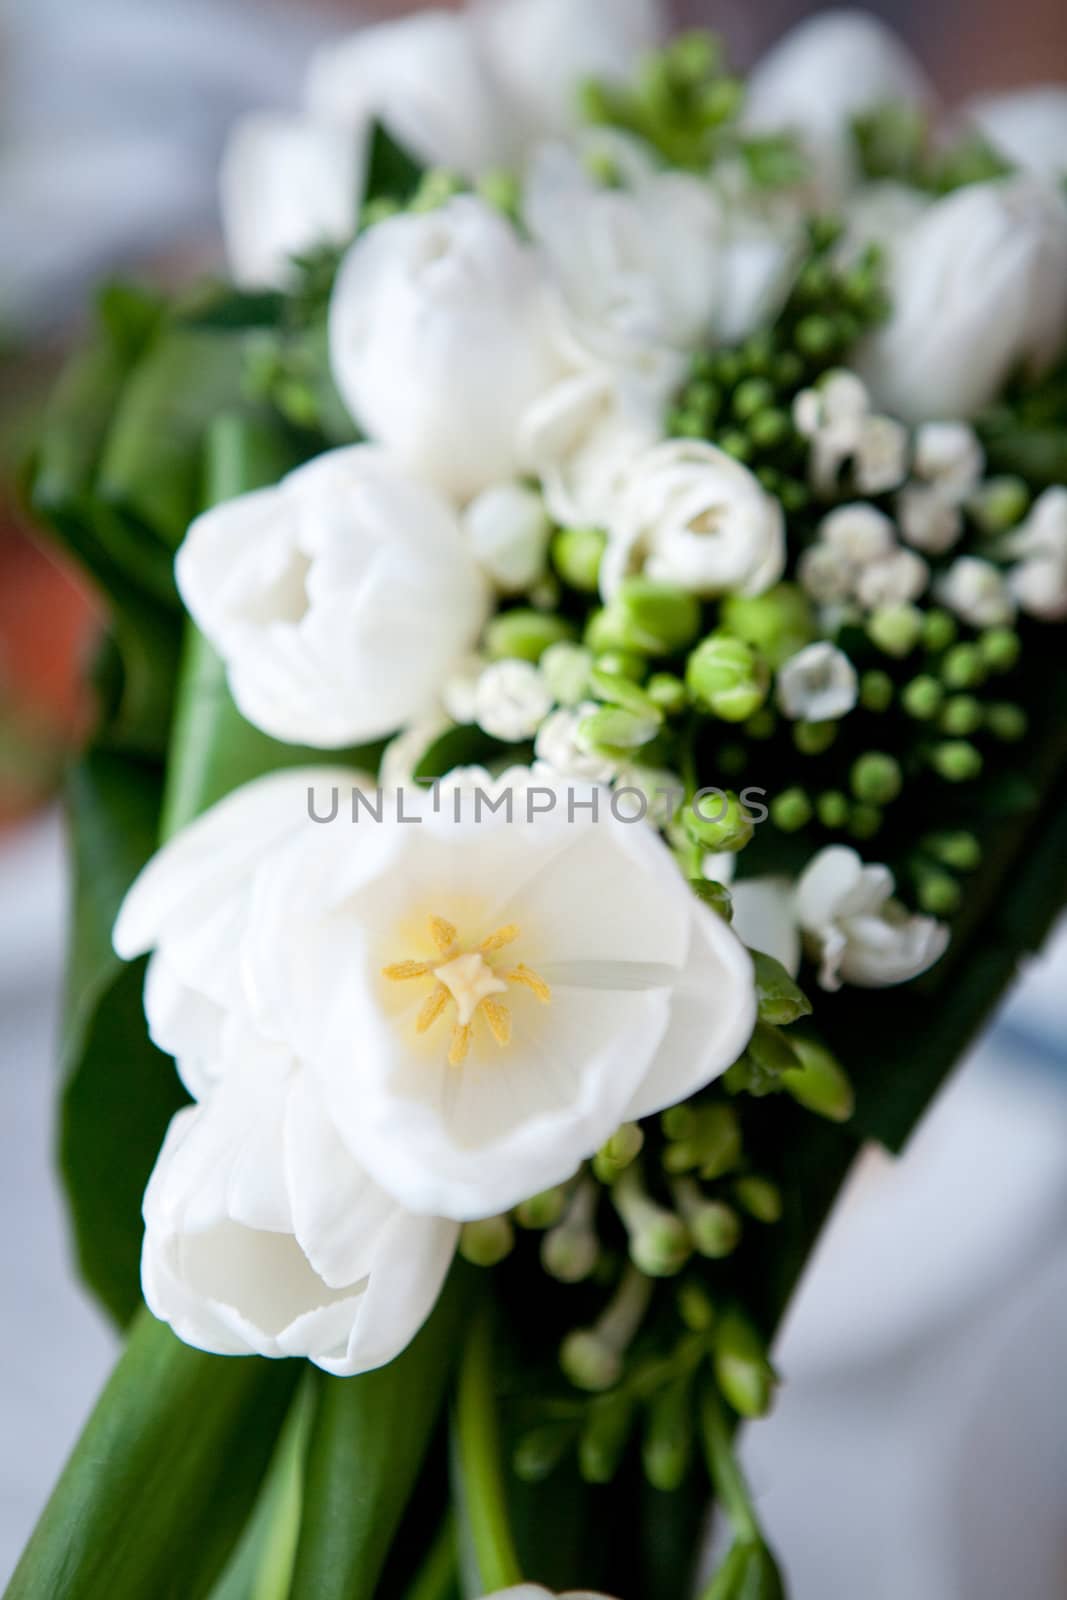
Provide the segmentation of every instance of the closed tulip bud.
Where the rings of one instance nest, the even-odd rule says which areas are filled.
[[[721,633],[711,635],[691,655],[687,664],[686,681],[689,692],[696,704],[709,713],[730,722],[744,722],[764,705],[770,685],[770,675],[766,664],[750,645]]]

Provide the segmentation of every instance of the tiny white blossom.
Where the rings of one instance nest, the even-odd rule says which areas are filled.
[[[875,507],[863,501],[840,506],[822,519],[817,530],[819,541],[838,554],[855,572],[890,555],[896,547],[895,529],[891,519]]]
[[[913,551],[900,548],[882,558],[867,565],[857,578],[855,588],[856,599],[867,609],[874,610],[882,607],[913,603],[924,593],[930,581],[930,571],[926,562]]]
[[[906,485],[897,497],[896,508],[902,534],[909,545],[931,555],[944,554],[956,545],[963,533],[963,518],[959,503],[944,494],[937,485],[913,482]]]
[[[893,898],[894,878],[885,865],[865,865],[855,851],[845,846],[829,846],[820,851],[810,862],[796,885],[794,900],[796,915],[811,956],[819,962],[819,986],[832,991],[847,983],[861,987],[884,987],[906,982],[926,971],[946,952],[950,930],[933,918],[911,914]]]
[[[1049,621],[1057,621],[1067,617],[1067,488],[1055,487],[1045,491],[1034,504],[1029,515],[1005,544],[1006,553],[1020,559],[1008,576],[1012,591],[1024,613]]]
[[[490,664],[480,675],[474,693],[474,721],[490,736],[513,743],[532,737],[552,710],[552,696],[543,676],[532,663],[516,660],[505,660]]]
[[[852,662],[844,653],[828,642],[821,641],[809,645],[787,660],[778,670],[776,687],[777,703],[783,714],[790,719],[817,722],[836,720],[853,709],[858,700],[858,677]]]
[[[477,694],[479,682],[488,665],[486,658],[474,652],[456,663],[445,679],[441,691],[441,704],[448,715],[455,722],[462,725],[475,723],[477,719]]]
[[[462,519],[463,529],[474,558],[499,590],[507,594],[524,592],[535,586],[544,573],[551,527],[542,499],[536,492],[516,482],[492,487],[482,492],[467,506]]]
[[[892,418],[880,415],[870,415],[861,425],[854,453],[854,474],[857,487],[862,494],[881,494],[897,488],[907,475],[909,442],[906,427]]]
[[[928,422],[919,427],[915,435],[913,465],[916,475],[937,488],[955,503],[963,502],[981,481],[985,466],[985,454],[975,430],[965,422]]]
[[[797,394],[793,407],[793,419],[798,432],[811,442],[810,474],[813,486],[824,493],[834,489],[841,468],[853,455],[858,445],[863,425],[870,412],[869,396],[865,384],[854,374],[842,368],[826,375],[817,387]]]
[[[578,727],[584,718],[600,709],[596,703],[586,702],[573,709],[561,708],[548,715],[537,732],[534,755],[559,777],[574,778],[603,785],[612,781],[618,765],[595,752],[588,752],[578,741]]]
[[[1009,623],[1015,616],[1016,602],[1004,573],[991,562],[971,555],[957,558],[937,586],[937,597],[950,611],[975,628],[986,628]]]
[[[805,592],[820,605],[828,605],[846,600],[852,592],[853,570],[851,563],[837,550],[827,544],[817,543],[803,552],[798,561],[798,579]]]

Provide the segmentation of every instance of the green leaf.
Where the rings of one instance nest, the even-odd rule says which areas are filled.
[[[7,1590],[5,1600],[198,1600],[209,1594],[251,1511],[300,1372],[300,1364],[212,1357],[185,1346],[165,1327],[144,1312],[60,1479]]]
[[[411,199],[423,179],[425,168],[390,133],[382,123],[375,122],[372,129],[364,192],[364,203],[388,200],[403,206]]]
[[[304,1511],[290,1600],[371,1600],[439,1419],[443,1399],[472,1293],[473,1273],[455,1268],[431,1317],[406,1351],[386,1367],[354,1379],[325,1379],[312,1432],[305,1485]]]
[[[778,1026],[785,1026],[811,1013],[813,1007],[807,997],[779,961],[759,951],[752,951],[760,1021]]]

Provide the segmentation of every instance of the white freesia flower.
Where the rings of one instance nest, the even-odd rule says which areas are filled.
[[[733,912],[731,926],[749,949],[768,955],[779,961],[791,976],[796,977],[801,965],[801,939],[795,911],[793,885],[789,879],[777,876],[764,876],[742,880],[732,885],[730,890]]]
[[[810,441],[811,451],[809,469],[812,485],[823,494],[834,491],[843,466],[851,464],[856,489],[865,494],[879,494],[899,486],[906,474],[908,450],[907,430],[895,419],[873,413],[867,387],[853,372],[843,369],[828,373],[815,388],[803,391],[794,400],[793,415],[798,432]]]
[[[976,434],[968,424],[956,422],[929,422],[920,427],[916,432],[913,467],[916,478],[902,489],[897,499],[897,510],[903,535],[909,544],[929,554],[944,554],[957,543],[963,532],[962,505],[981,481],[985,463],[984,452]]]
[[[229,137],[219,172],[221,215],[230,269],[236,282],[243,288],[285,287],[292,274],[292,258],[320,246],[346,243],[356,231],[366,153],[363,140],[348,130],[319,125],[304,116],[256,112],[239,120]]]
[[[784,519],[781,507],[745,466],[711,444],[676,439],[654,447],[634,462],[609,525],[609,541],[601,566],[601,589],[608,599],[631,571],[642,568],[649,576],[708,597],[731,592],[759,596],[781,578],[786,560]]]
[[[830,642],[820,641],[807,646],[782,664],[776,675],[776,695],[779,708],[789,719],[818,722],[837,720],[852,710],[858,701],[858,676],[850,659]]]
[[[956,559],[937,585],[937,594],[939,601],[961,619],[977,629],[1002,625],[1013,621],[1016,609],[1016,602],[1005,574],[991,562],[978,557],[962,556]]]
[[[892,318],[865,340],[856,363],[877,402],[911,423],[945,417],[969,418],[991,401],[1016,366],[1038,375],[1058,357],[1067,329],[1067,201],[1049,186],[1027,175],[964,186],[932,206],[892,252],[890,283]]]
[[[465,510],[462,523],[469,547],[479,565],[502,593],[519,593],[533,588],[544,574],[551,527],[541,495],[517,482],[495,486],[482,492]]]
[[[610,783],[616,774],[618,764],[598,754],[588,752],[578,740],[578,728],[585,717],[601,709],[595,702],[585,702],[574,708],[560,708],[552,712],[541,725],[535,741],[535,754],[538,762],[543,764],[558,778],[572,778],[584,782],[600,784]]]
[[[911,914],[894,899],[894,878],[884,865],[865,865],[855,851],[845,846],[828,846],[811,860],[795,887],[795,912],[811,955],[819,962],[819,983],[825,990],[837,990],[843,983],[872,988],[891,986],[914,979],[942,957],[950,939],[947,927],[932,918]]]
[[[364,135],[374,120],[381,120],[400,143],[422,162],[472,175],[499,164],[509,155],[506,140],[509,126],[498,93],[484,64],[475,34],[466,16],[441,10],[429,11],[360,29],[339,41],[323,46],[312,59],[305,86],[305,104],[319,123],[354,129]]]
[[[895,529],[891,519],[876,507],[864,502],[855,502],[837,508],[821,520],[817,531],[820,542],[830,548],[857,573],[873,563],[880,561],[891,555],[896,547]]]
[[[526,661],[509,659],[490,664],[479,675],[473,695],[473,720],[490,736],[509,742],[518,742],[532,737],[553,708],[553,696],[543,676],[535,665]]]
[[[195,520],[177,557],[176,576],[185,605],[225,661],[233,697],[247,719],[278,739],[325,748],[375,739],[428,710],[435,700],[442,674],[473,645],[487,614],[487,588],[464,544],[455,515],[445,500],[410,477],[386,454],[366,445],[331,451],[292,473],[277,486],[237,497]]]
[[[885,607],[909,604],[917,600],[927,589],[930,579],[930,570],[926,562],[912,550],[898,549],[887,556],[868,565],[858,574],[855,585],[855,597],[866,610],[875,610]]]
[[[333,824],[316,824],[302,804],[296,836],[254,853],[241,822],[261,806],[259,783],[240,791],[163,849],[130,892],[116,931],[116,947],[127,957],[156,945],[166,961],[177,938],[189,957],[187,988],[220,993],[211,940],[197,938],[221,913],[210,887],[239,853],[241,896],[229,895],[227,1010],[288,1050],[319,1088],[326,1113],[351,1156],[400,1206],[462,1220],[493,1215],[571,1175],[623,1121],[644,1117],[687,1097],[725,1070],[745,1046],[756,1016],[750,959],[728,927],[692,895],[656,832],[590,810],[598,789],[552,784],[547,775],[524,771],[499,778],[491,811],[470,791],[404,793],[402,813],[384,803],[381,820],[351,821],[346,794]]]
[[[987,95],[971,101],[964,106],[963,115],[1001,155],[1021,168],[1051,179],[1062,177],[1067,170],[1067,86],[1048,84],[1017,91]]]
[[[856,176],[851,123],[857,117],[889,104],[921,102],[929,97],[928,85],[921,69],[895,35],[875,17],[858,10],[838,10],[806,20],[789,32],[756,66],[750,78],[745,110],[745,126],[762,131],[791,131],[800,135],[815,167],[816,189],[824,201],[840,200]]]
[[[189,1344],[214,1353],[306,1358],[335,1376],[349,1376],[386,1364],[405,1348],[430,1313],[447,1273],[458,1237],[458,1224],[406,1212],[367,1176],[340,1140],[314,1082],[273,1046],[245,1043],[217,1092],[203,1104],[179,1113],[173,1120],[145,1194],[142,1284],[148,1308]]]
[[[1006,552],[1019,560],[1008,576],[1012,592],[1024,612],[1047,621],[1057,621],[1067,617],[1067,488],[1056,487],[1046,490],[1036,501],[1027,518],[1006,543]]]
[[[522,415],[559,375],[559,358],[554,352],[544,291],[536,256],[506,220],[478,199],[460,196],[432,213],[403,215],[377,225],[357,241],[343,263],[329,309],[332,371],[343,399],[364,430],[437,487],[463,500],[518,475],[517,429]]]
[[[665,16],[658,0],[475,0],[471,13],[472,24],[512,117],[532,136],[572,132],[578,122],[580,83],[593,77],[615,84],[628,84],[640,55],[660,43],[666,32]]]

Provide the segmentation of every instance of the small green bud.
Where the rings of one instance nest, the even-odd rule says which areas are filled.
[[[590,675],[590,688],[597,699],[610,705],[619,707],[655,721],[657,728],[662,725],[662,713],[641,687],[628,677],[618,672],[605,671],[600,663],[605,658],[599,658]]]
[[[687,692],[684,682],[674,674],[666,673],[655,673],[648,681],[646,688],[649,699],[667,716],[673,716],[682,712],[688,704]]]
[[[550,647],[561,642],[574,640],[574,630],[571,624],[559,616],[529,609],[516,609],[499,614],[490,622],[486,632],[486,650],[492,660],[521,659],[536,664]]]
[[[932,720],[938,713],[944,701],[944,690],[942,684],[930,674],[925,673],[917,676],[908,683],[902,692],[902,704],[907,714],[917,720],[925,721]]]
[[[864,672],[860,678],[860,703],[866,711],[888,711],[893,702],[893,681],[889,674],[876,667],[872,667],[869,672]]]
[[[793,730],[793,742],[799,753],[810,756],[824,754],[834,743],[838,734],[838,724],[832,720],[820,723],[800,722],[795,724]]]
[[[733,791],[709,790],[699,792],[682,812],[682,826],[689,839],[710,852],[736,852],[745,848],[752,838],[754,827],[752,816]]]
[[[794,350],[784,350],[775,357],[773,374],[778,384],[786,390],[793,390],[802,382],[804,374],[804,364]]]
[[[958,637],[958,625],[954,617],[943,609],[935,608],[926,612],[923,619],[922,641],[925,649],[932,654],[939,654],[953,645]]]
[[[646,641],[643,653],[673,655],[689,647],[699,636],[701,625],[701,606],[695,596],[675,586],[640,577],[630,577],[622,583],[613,603],[628,620],[638,635]]]
[[[524,1228],[539,1231],[553,1227],[559,1220],[563,1213],[567,1199],[567,1192],[565,1188],[557,1186],[523,1201],[515,1210],[516,1221]]]
[[[795,1037],[791,1040],[800,1065],[783,1073],[782,1086],[800,1104],[814,1113],[834,1122],[845,1122],[852,1116],[854,1108],[854,1094],[847,1075],[831,1052],[811,1038]]]
[[[643,1225],[633,1230],[630,1236],[630,1258],[641,1272],[652,1278],[670,1277],[680,1272],[688,1260],[692,1250],[692,1239],[684,1223],[672,1213],[664,1211],[658,1217],[650,1219]]]
[[[968,510],[982,532],[991,535],[1004,533],[1016,527],[1025,516],[1030,504],[1030,492],[1026,484],[1020,477],[1002,476],[986,480],[975,492],[968,502]]]
[[[766,1354],[765,1345],[753,1326],[738,1310],[728,1309],[718,1321],[715,1338],[714,1364],[718,1385],[724,1397],[738,1414],[749,1419],[764,1415],[769,1410],[776,1380]]]
[[[850,782],[853,793],[858,800],[867,804],[882,806],[892,803],[899,795],[903,786],[903,777],[900,766],[895,758],[882,752],[868,752],[857,759],[851,769]]]
[[[965,690],[979,686],[985,678],[986,670],[979,646],[972,643],[959,643],[951,648],[945,656],[941,665],[942,679],[951,690]]]
[[[845,794],[840,791],[828,790],[816,798],[816,813],[820,822],[825,829],[836,831],[843,829],[847,824],[849,816],[849,802]]]
[[[986,722],[991,735],[1002,742],[1017,742],[1025,737],[1028,726],[1027,714],[1023,708],[1015,704],[1003,702],[990,704],[986,709]]]
[[[853,838],[862,841],[872,839],[880,830],[884,821],[883,813],[878,807],[864,802],[852,806],[848,831]]]
[[[754,377],[742,381],[734,392],[732,403],[733,412],[740,421],[748,422],[760,412],[773,405],[776,397],[773,385],[764,378]]]
[[[669,1493],[678,1489],[684,1480],[689,1466],[693,1441],[693,1409],[689,1376],[683,1376],[666,1385],[650,1402],[647,1425],[642,1452],[642,1460],[646,1478],[655,1489]]]
[[[575,1429],[573,1424],[554,1422],[529,1430],[519,1440],[512,1456],[512,1466],[517,1477],[524,1483],[537,1484],[545,1481],[560,1464],[572,1445]]]
[[[620,1127],[594,1157],[592,1170],[600,1183],[611,1185],[621,1174],[640,1154],[644,1144],[644,1135],[639,1123],[627,1123]]]
[[[715,1310],[714,1305],[702,1283],[694,1278],[685,1278],[677,1288],[677,1302],[680,1319],[688,1331],[699,1334],[706,1334],[713,1328],[715,1320]]]
[[[914,649],[922,634],[923,618],[922,612],[913,605],[902,604],[882,608],[874,612],[867,624],[868,635],[877,648],[886,654],[898,659],[906,656]]]
[[[720,610],[720,629],[754,647],[772,668],[776,668],[815,638],[813,612],[809,599],[799,586],[791,583],[781,583],[762,595],[751,597],[734,594],[724,597]]]
[[[972,743],[960,740],[945,742],[934,747],[930,754],[931,763],[939,775],[948,782],[971,782],[980,775],[983,765],[982,756]]]
[[[750,740],[763,741],[770,740],[776,734],[778,723],[777,715],[773,707],[767,705],[747,720],[744,727],[744,732]]]
[[[643,682],[647,673],[647,659],[634,652],[616,649],[603,652],[595,658],[594,665],[601,672],[639,684]]]
[[[589,1406],[586,1423],[579,1441],[578,1454],[579,1471],[584,1481],[591,1484],[608,1484],[615,1478],[628,1444],[634,1420],[635,1404],[631,1396],[624,1391],[613,1394],[604,1394]]]
[[[747,463],[751,458],[753,451],[752,443],[747,433],[737,429],[729,429],[723,431],[718,440],[718,444],[724,453],[743,463]]]
[[[795,785],[772,798],[769,809],[771,822],[782,832],[791,833],[799,831],[811,821],[813,814],[813,807],[810,797],[804,789]]]
[[[737,1114],[732,1106],[721,1103],[703,1107],[681,1106],[669,1110],[662,1118],[662,1128],[669,1142],[663,1154],[663,1166],[668,1173],[676,1176],[696,1169],[706,1181],[714,1181],[736,1166],[741,1157],[742,1149],[740,1125]]]
[[[594,1273],[600,1258],[600,1246],[598,1237],[591,1227],[572,1227],[564,1222],[545,1233],[541,1246],[541,1261],[546,1274],[564,1284],[574,1284],[586,1281]]]
[[[550,549],[550,558],[557,573],[565,584],[582,593],[597,593],[600,566],[607,537],[601,530],[589,527],[569,527],[560,529],[553,537]]]
[[[459,1252],[464,1259],[475,1266],[486,1268],[495,1266],[509,1255],[514,1247],[514,1231],[510,1219],[506,1216],[498,1216],[488,1219],[466,1223],[461,1230]]]
[[[797,325],[795,332],[796,346],[803,356],[818,361],[829,357],[837,349],[839,340],[839,330],[833,318],[820,314],[813,314],[803,318]]]
[[[920,909],[929,915],[940,917],[952,916],[959,908],[962,897],[960,885],[950,873],[938,867],[924,867],[917,875],[917,898]]]
[[[922,840],[922,848],[937,860],[954,871],[969,872],[976,870],[982,861],[982,850],[978,838],[971,832],[959,831],[928,836]]]
[[[695,1248],[702,1257],[715,1260],[724,1259],[734,1252],[740,1242],[742,1230],[741,1220],[735,1210],[724,1202],[710,1199],[694,1210],[688,1221]]]
[[[993,673],[1002,674],[1012,671],[1018,663],[1021,652],[1021,641],[1016,630],[1005,627],[988,629],[978,639],[978,648],[984,665]]]
[[[623,1355],[594,1329],[573,1330],[564,1340],[560,1352],[560,1364],[566,1376],[576,1387],[588,1392],[599,1393],[613,1388],[623,1373]]]
[[[613,757],[625,755],[646,745],[655,737],[661,725],[661,718],[658,712],[639,713],[610,705],[588,715],[580,721],[577,731],[577,739],[582,748],[590,753],[603,753]]]
[[[752,417],[748,424],[749,437],[758,450],[774,450],[783,444],[792,434],[792,422],[787,412],[775,407],[767,407]]]
[[[562,706],[573,707],[588,698],[590,674],[594,659],[590,651],[579,645],[568,642],[561,642],[548,647],[541,659],[540,666],[542,674],[556,702]]]
[[[762,1021],[777,1026],[786,1026],[811,1013],[812,1007],[807,997],[779,961],[757,950],[753,955],[759,1016]]]
[[[770,1225],[776,1223],[781,1219],[783,1208],[781,1193],[777,1186],[768,1179],[757,1176],[747,1176],[735,1181],[733,1191],[741,1208],[759,1222]]]
[[[505,169],[493,169],[483,174],[478,180],[477,191],[486,204],[510,219],[518,218],[522,197],[521,182],[517,174]]]
[[[972,695],[954,695],[947,700],[939,718],[939,729],[951,737],[965,738],[975,733],[982,725],[985,713],[981,702]]]

